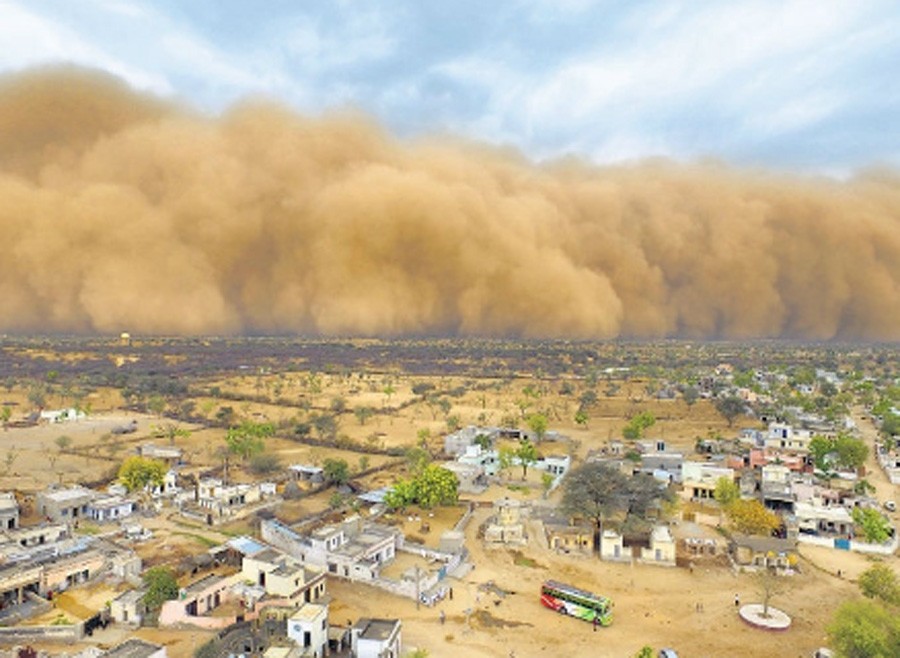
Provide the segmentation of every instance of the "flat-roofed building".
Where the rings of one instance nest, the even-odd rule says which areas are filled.
[[[95,492],[80,486],[62,489],[56,488],[42,492],[37,495],[37,510],[39,514],[54,522],[72,522],[87,515],[89,505],[96,496]]]
[[[401,636],[401,621],[396,619],[378,619],[362,618],[351,628],[351,646],[352,654],[358,658],[399,658],[401,654],[402,641]]]

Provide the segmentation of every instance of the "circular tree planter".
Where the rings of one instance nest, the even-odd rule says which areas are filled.
[[[765,630],[780,631],[788,629],[791,624],[791,618],[784,612],[771,606],[768,607],[768,616],[763,615],[764,608],[762,604],[748,604],[740,607],[739,614],[742,620],[751,626]]]

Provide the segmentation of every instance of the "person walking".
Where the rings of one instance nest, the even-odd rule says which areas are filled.
[[[739,594],[735,594],[734,601],[734,603],[735,607],[739,607],[740,603],[740,599]]]

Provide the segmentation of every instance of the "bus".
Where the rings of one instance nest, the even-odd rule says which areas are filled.
[[[552,610],[606,627],[610,625],[612,620],[612,601],[605,597],[596,595],[578,588],[552,580],[548,580],[541,587],[541,603]]]

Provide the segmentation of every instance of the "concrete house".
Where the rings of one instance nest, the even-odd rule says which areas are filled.
[[[327,654],[329,630],[328,621],[328,606],[311,603],[307,603],[300,607],[287,621],[287,634],[302,651],[302,655],[314,658],[321,658]]]
[[[444,439],[444,453],[452,457],[458,457],[464,454],[468,448],[474,445],[477,437],[483,435],[487,437],[492,446],[500,434],[499,428],[488,428],[473,426],[467,426],[445,436]]]
[[[135,510],[136,505],[135,501],[117,496],[99,496],[89,503],[87,511],[87,515],[90,519],[99,523],[117,521],[123,518],[130,516]]]
[[[351,654],[357,658],[400,658],[402,645],[400,620],[362,618],[351,628]]]
[[[649,546],[645,547],[641,547],[640,561],[647,564],[672,567],[676,566],[676,544],[668,527],[660,525],[654,527],[651,532],[649,540]]]
[[[327,570],[329,574],[353,580],[370,581],[377,578],[383,566],[394,559],[397,550],[403,543],[403,534],[392,527],[364,522],[358,517],[354,516],[337,525],[324,526],[308,534],[302,535],[274,519],[261,521],[261,538],[304,564]]]
[[[268,548],[250,555],[245,555],[242,561],[241,574],[243,578],[264,588],[266,594],[296,601],[311,602],[319,600],[325,594],[325,574],[323,570],[309,568],[293,558],[274,548]]]
[[[585,555],[591,555],[593,551],[594,532],[591,526],[577,526],[562,524],[557,524],[545,522],[544,527],[549,548],[567,554],[571,553]]]
[[[124,592],[110,601],[110,616],[117,623],[136,626],[140,626],[145,610],[142,599],[146,591],[142,589],[132,589]]]
[[[524,524],[524,518],[527,514],[527,506],[517,499],[503,498],[494,501],[493,506],[494,514],[485,528],[484,541],[488,544],[517,545],[523,545],[527,543],[527,535]]]
[[[481,493],[485,491],[489,484],[484,466],[477,464],[463,463],[455,461],[441,463],[442,467],[456,475],[458,482],[458,491],[462,493]]]
[[[611,561],[630,562],[632,558],[632,550],[624,547],[622,535],[614,530],[603,530],[601,538],[600,549],[600,556],[603,561]]]
[[[212,620],[220,623],[203,623],[203,617],[220,606],[223,601],[229,598],[229,587],[234,584],[234,578],[228,578],[214,574],[209,574],[180,589],[178,599],[164,602],[159,614],[159,626],[169,626],[185,623],[212,627],[225,625],[226,619]]]
[[[68,488],[54,488],[38,493],[36,503],[37,512],[52,522],[73,522],[88,515],[89,504],[96,496],[95,492],[80,486]]]
[[[19,506],[14,493],[8,492],[0,493],[0,529],[16,529],[19,525]]]
[[[725,478],[734,482],[734,470],[726,467],[717,466],[704,462],[687,461],[682,464],[682,497],[688,499],[710,500],[714,498],[714,491],[720,478]]]

